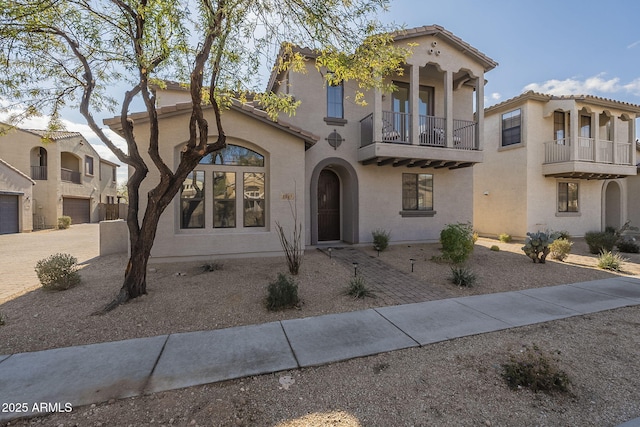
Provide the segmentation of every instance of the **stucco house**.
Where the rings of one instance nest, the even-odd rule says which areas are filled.
[[[497,66],[495,61],[440,26],[426,26],[394,33],[394,41],[400,45],[416,44],[404,67],[404,74],[388,77],[399,89],[394,93],[369,92],[365,94],[367,107],[355,105],[349,95],[358,82],[334,86],[327,85],[323,72],[316,71],[313,50],[299,49],[308,59],[307,73],[273,73],[268,84],[267,91],[291,93],[302,102],[294,117],[282,116],[274,122],[252,104],[234,103],[222,116],[228,147],[216,155],[205,158],[193,172],[161,219],[152,253],[152,261],[178,257],[201,258],[278,254],[282,251],[276,231],[276,221],[288,232],[293,230],[295,212],[302,224],[305,245],[341,242],[354,244],[372,242],[371,232],[377,229],[390,230],[392,240],[406,242],[436,240],[445,224],[473,220],[473,166],[483,160],[483,126],[485,73]],[[178,84],[169,84],[157,92],[162,156],[171,164],[177,164],[181,147],[188,138],[189,103],[188,92]],[[146,114],[131,115],[136,125],[136,135],[141,141],[148,137],[145,127]],[[116,131],[120,131],[120,119],[115,117],[104,122]],[[207,109],[207,118],[213,123],[213,112]],[[143,193],[150,190],[145,181],[141,189]]]
[[[485,109],[484,149],[484,162],[474,168],[475,189],[474,194],[474,227],[482,235],[496,236],[504,232],[520,239],[528,232],[543,230],[567,231],[574,236],[583,236],[587,231],[602,230],[608,226],[618,228],[628,220],[637,221],[638,201],[636,131],[636,118],[640,116],[640,106],[594,96],[554,96],[531,92],[526,93]]]
[[[30,221],[23,220],[24,225],[19,231],[56,227],[58,218],[64,215],[71,217],[74,224],[100,221],[98,207],[100,203],[115,203],[117,186],[116,179],[116,169],[119,165],[100,158],[95,150],[80,133],[61,131],[49,133],[43,130],[32,130],[7,127],[7,131],[0,138],[0,158],[35,182],[29,209]],[[7,191],[0,182],[0,192]]]

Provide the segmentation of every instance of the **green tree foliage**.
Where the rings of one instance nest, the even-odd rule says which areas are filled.
[[[362,104],[364,90],[383,87],[383,76],[391,72],[399,72],[411,46],[394,46],[390,32],[374,19],[387,5],[387,0],[122,0],[12,0],[3,2],[0,11],[0,97],[11,102],[4,108],[20,111],[10,119],[17,125],[21,119],[44,113],[51,117],[50,131],[61,129],[61,109],[77,107],[96,134],[132,172],[127,184],[129,207],[128,222],[131,254],[120,293],[105,310],[146,293],[146,267],[160,216],[176,195],[185,179],[203,157],[225,147],[226,141],[221,112],[230,105],[232,96],[243,101],[248,93],[258,90],[260,70],[265,63],[272,64],[276,56],[277,71],[303,72],[306,68],[305,58],[295,46],[311,48],[318,67],[329,80],[358,80],[354,101]],[[153,86],[163,87],[166,80],[183,82],[191,97],[192,107],[188,126],[189,136],[178,165],[167,165],[159,151],[160,131]],[[127,144],[127,150],[119,149],[96,121],[94,114],[107,108],[121,117],[122,134]],[[281,112],[293,114],[297,105],[291,96],[262,93],[256,97],[273,120]],[[134,100],[142,100],[148,119],[137,125],[127,118]],[[157,169],[149,194],[140,194],[140,186],[151,168]],[[147,126],[150,137],[144,141],[136,138],[135,126]],[[139,213],[140,197],[147,197],[147,211]],[[206,121],[204,110],[213,109],[214,123]],[[147,151],[150,162],[140,155]],[[210,134],[219,135],[213,140],[208,139]]]

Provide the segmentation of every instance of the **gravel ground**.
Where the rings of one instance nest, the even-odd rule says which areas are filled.
[[[11,425],[97,426],[182,425],[221,426],[411,426],[434,425],[477,426],[613,426],[640,415],[640,307],[631,307],[460,339],[323,366],[254,377],[76,408],[72,412],[11,422]],[[221,328],[368,308],[381,305],[375,298],[355,300],[343,294],[353,270],[316,251],[308,251],[298,281],[302,305],[297,309],[270,313],[263,306],[267,286],[285,266],[283,258],[222,260],[223,270],[202,274],[198,264],[158,264],[148,276],[148,294],[104,316],[89,315],[116,294],[126,259],[119,255],[91,260],[82,267],[83,284],[64,292],[53,293],[37,290],[0,305],[6,324],[0,327],[0,354],[4,354],[179,332]],[[481,238],[467,266],[477,274],[478,282],[472,289],[460,288],[448,283],[450,265],[431,262],[431,256],[439,254],[438,245],[394,245],[380,255],[380,261],[407,271],[409,258],[417,259],[414,275],[457,296],[514,290],[610,277],[614,274],[596,269],[594,256],[588,254],[584,242],[576,241],[572,255],[563,263],[551,261],[544,265],[533,264],[520,250],[521,244],[507,244]],[[551,394],[509,389],[501,378],[501,365],[526,345],[535,345],[557,356],[559,368],[567,372],[572,382],[567,394]],[[640,275],[640,255],[628,254],[623,274]],[[294,382],[289,386],[280,383],[288,375]],[[500,253],[487,249],[497,243]],[[373,257],[372,249],[362,248]]]

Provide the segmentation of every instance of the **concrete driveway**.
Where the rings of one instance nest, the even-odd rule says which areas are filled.
[[[29,233],[8,234],[0,235],[0,304],[18,295],[22,294],[40,286],[34,268],[37,261],[56,253],[68,253],[76,257],[80,264],[99,255],[99,223],[72,225],[68,230],[46,230]]]

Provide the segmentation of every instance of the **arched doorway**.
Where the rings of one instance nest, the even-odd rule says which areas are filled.
[[[337,175],[331,170],[325,169],[320,172],[318,183],[318,241],[331,241],[340,240],[340,181]]]
[[[605,190],[604,205],[605,203],[604,210],[605,215],[604,226],[607,227],[611,227],[618,229],[622,226],[621,215],[622,210],[621,207],[621,189],[619,184],[615,181],[611,181],[606,184]]]
[[[313,170],[310,183],[310,217],[311,245],[324,241],[341,240],[348,243],[359,243],[359,223],[358,182],[355,170],[351,164],[342,158],[327,158],[318,163]]]

